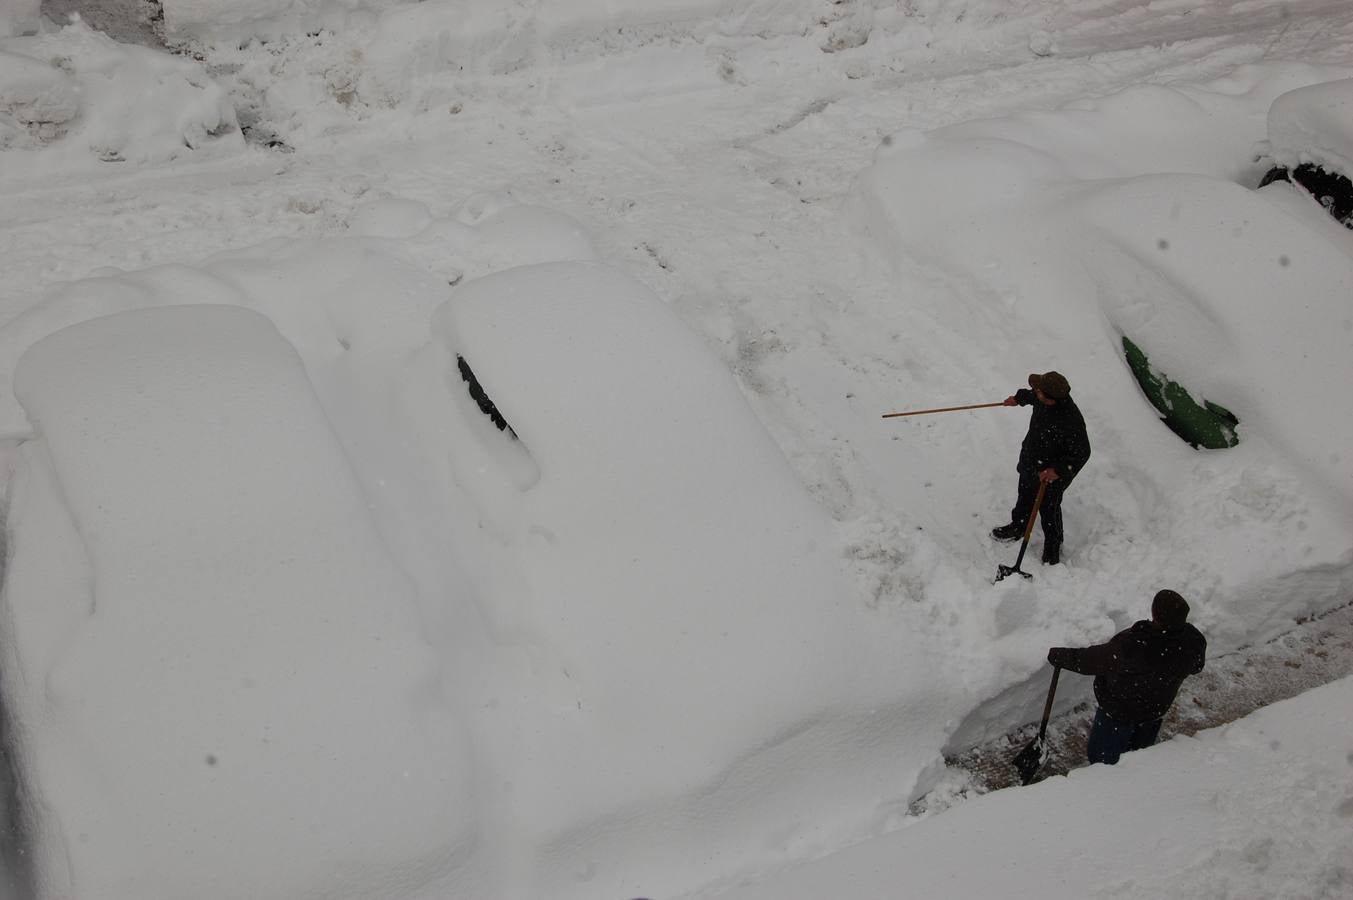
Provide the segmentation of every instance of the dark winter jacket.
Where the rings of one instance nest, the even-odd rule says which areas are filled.
[[[1106,643],[1085,648],[1052,648],[1048,657],[1053,664],[1077,673],[1095,676],[1094,691],[1098,704],[1111,718],[1126,724],[1138,724],[1162,718],[1168,711],[1185,677],[1203,671],[1207,641],[1191,623],[1159,627],[1153,621],[1142,620],[1116,635]]]
[[[1039,401],[1033,390],[1021,389],[1014,394],[1018,405],[1033,407],[1028,430],[1021,447],[1018,468],[1021,472],[1035,472],[1051,467],[1056,471],[1065,488],[1090,459],[1091,451],[1083,416],[1072,399],[1067,397],[1050,406]]]

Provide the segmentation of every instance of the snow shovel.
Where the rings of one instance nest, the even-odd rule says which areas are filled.
[[[1022,785],[1029,785],[1046,759],[1045,735],[1058,681],[1060,667],[1054,667],[1038,735],[1015,756],[1012,763],[1020,775]]]
[[[1024,572],[1020,568],[1028,546],[1031,535],[1045,492],[1047,483],[1041,481],[1024,532],[1023,539],[1014,567],[998,565],[998,574],[993,584],[1016,572],[1029,580],[1033,577],[1031,573]]]

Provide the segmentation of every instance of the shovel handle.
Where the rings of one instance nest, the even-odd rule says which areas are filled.
[[[1025,528],[1023,537],[1023,541],[1026,547],[1030,540],[1036,519],[1047,488],[1047,482],[1041,481]]]
[[[1005,405],[1004,401],[999,402],[975,404],[941,408],[926,409],[883,414],[880,418],[888,418],[920,415],[1001,406]]]
[[[1045,735],[1047,726],[1052,708],[1061,667],[1053,666],[1053,673],[1046,700],[1039,732],[1039,741],[1041,742]]]

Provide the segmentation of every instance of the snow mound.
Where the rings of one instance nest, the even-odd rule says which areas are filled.
[[[196,61],[138,45],[121,44],[77,21],[55,32],[0,41],[0,150],[5,150],[3,176],[29,176],[53,169],[123,162],[138,164],[166,162],[193,153],[237,152],[242,146],[233,107],[226,94]]]
[[[6,583],[6,708],[16,717],[21,769],[35,824],[43,895],[137,899],[391,895],[444,873],[474,834],[463,733],[437,681],[437,662],[421,637],[410,589],[384,549],[364,499],[294,350],[262,316],[236,307],[194,306],[135,311],[82,322],[38,342],[20,360],[16,387],[38,433],[19,453],[28,475],[12,501],[19,513]]]
[[[32,145],[57,138],[79,110],[78,88],[74,79],[55,65],[20,53],[0,50],[0,150],[26,143]]]
[[[501,642],[485,670],[497,673],[496,705],[477,730],[495,749],[484,756],[513,788],[500,799],[517,831],[518,855],[534,860],[521,895],[580,898],[648,891],[660,894],[718,874],[718,855],[763,851],[766,821],[797,832],[799,841],[825,840],[837,815],[884,792],[900,758],[913,778],[938,730],[911,717],[901,699],[925,687],[921,655],[900,659],[884,633],[898,634],[847,600],[825,521],[749,409],[729,373],[667,307],[631,278],[596,264],[557,263],[513,269],[466,283],[436,315],[433,326],[450,389],[461,400],[425,405],[456,416],[429,429],[451,441],[445,452],[494,542],[480,552],[506,553],[517,578],[486,595],[491,631]],[[455,361],[462,358],[512,431],[499,431],[470,401]],[[528,656],[535,677],[522,682],[514,657]],[[530,742],[515,739],[522,722],[534,722]],[[667,844],[669,861],[649,858],[656,844]],[[745,665],[754,646],[758,665]]]
[[[1276,163],[1290,169],[1306,162],[1353,179],[1353,79],[1344,79],[1304,87],[1281,95],[1273,102],[1268,115],[1268,129],[1271,155]]]
[[[1152,349],[1151,360],[1198,396],[1217,400],[1240,418],[1242,439],[1261,439],[1274,447],[1296,472],[1311,480],[1312,494],[1334,500],[1337,509],[1353,510],[1353,470],[1339,448],[1353,445],[1353,420],[1328,412],[1336,408],[1345,385],[1353,382],[1353,347],[1347,327],[1347,298],[1353,291],[1353,243],[1316,216],[1295,221],[1267,202],[1264,195],[1219,179],[1163,175],[1147,176],[1099,189],[1069,211],[1072,227],[1088,226],[1113,246],[1093,248],[1082,260],[1095,282],[1102,309],[1116,332]]]

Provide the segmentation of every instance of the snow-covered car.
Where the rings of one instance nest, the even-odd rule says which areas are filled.
[[[1345,227],[1353,228],[1353,132],[1353,78],[1306,86],[1280,95],[1273,103],[1268,114],[1268,141],[1259,158],[1272,164],[1260,182],[1260,188],[1279,181],[1291,182],[1305,190]]]
[[[213,873],[229,872],[227,895],[275,898],[334,896],[352,890],[353,874],[334,859],[372,860],[380,873],[430,871],[468,845],[472,825],[466,736],[438,686],[439,662],[422,632],[410,584],[400,573],[294,346],[264,316],[239,306],[197,304],[140,309],[92,318],[57,331],[31,346],[18,363],[14,388],[35,431],[6,457],[20,486],[6,496],[5,626],[0,645],[7,750],[24,799],[25,854],[40,897],[136,897],[150,900],[213,895]]]
[[[869,770],[919,737],[895,711],[913,684],[926,691],[920,661],[899,659],[876,622],[843,600],[823,514],[812,502],[730,375],[704,342],[645,286],[615,269],[595,263],[558,262],[517,267],[468,282],[433,316],[434,341],[422,360],[435,361],[444,403],[427,403],[429,446],[436,440],[480,525],[466,552],[503,558],[504,576],[483,577],[473,593],[495,643],[480,669],[499,672],[492,709],[477,717],[476,736],[495,749],[486,782],[513,781],[504,814],[523,825],[536,897],[548,882],[556,896],[597,896],[603,881],[622,891],[627,843],[646,832],[664,833],[669,797],[698,796],[682,806],[682,815],[701,823],[690,859],[711,858],[739,841],[745,810],[763,808],[811,818],[848,795],[865,798],[880,787],[849,773]],[[586,884],[565,888],[568,855],[551,850],[582,847],[600,861]],[[815,768],[812,748],[826,742],[841,766]],[[845,705],[860,711],[823,718],[820,711]],[[520,722],[540,722],[523,741]],[[758,647],[755,668],[745,665],[750,647]],[[799,773],[790,779],[774,774],[781,765]]]

